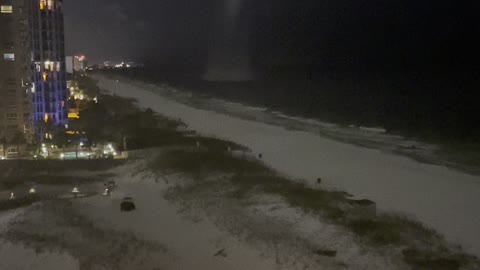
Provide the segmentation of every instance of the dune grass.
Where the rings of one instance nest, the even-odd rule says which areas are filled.
[[[4,211],[18,208],[28,206],[40,200],[40,198],[36,196],[29,196],[23,198],[12,200],[6,200],[0,201],[0,211]]]
[[[405,250],[402,255],[405,261],[415,269],[441,269],[456,270],[463,265],[467,265],[473,258],[466,255],[459,256],[449,249],[448,245],[442,236],[419,222],[398,214],[382,214],[370,219],[359,219],[350,214],[355,208],[348,207],[349,198],[347,194],[343,192],[330,191],[311,187],[305,184],[279,175],[258,160],[246,159],[232,156],[226,149],[227,143],[221,140],[209,139],[208,147],[197,150],[193,149],[186,150],[178,149],[165,152],[150,163],[150,168],[155,171],[165,173],[179,173],[189,176],[195,182],[187,188],[190,193],[195,189],[214,193],[219,191],[217,187],[226,185],[218,183],[227,181],[230,185],[229,197],[241,200],[247,199],[254,194],[268,194],[280,196],[291,206],[299,208],[308,213],[317,214],[329,222],[345,227],[372,246],[380,248],[384,246],[395,246]],[[229,177],[214,179],[208,177],[217,174],[223,174]],[[444,250],[438,253],[434,250]]]
[[[227,141],[179,132],[177,128],[182,123],[156,116],[157,126],[142,126],[142,121],[129,122],[136,128],[127,128],[130,134],[130,144],[138,142],[137,149],[162,146],[166,149],[174,146],[149,162],[149,168],[160,175],[179,173],[188,177],[192,182],[189,186],[181,188],[181,192],[185,192],[189,189],[207,192],[213,196],[225,191],[222,187],[228,186],[228,193],[231,198],[241,200],[246,200],[254,194],[270,194],[280,196],[291,206],[301,209],[305,212],[317,215],[328,222],[347,228],[365,242],[374,247],[394,246],[399,250],[403,250],[402,255],[405,262],[415,269],[441,269],[456,270],[462,266],[477,260],[460,252],[452,251],[441,235],[418,222],[402,215],[392,214],[381,214],[371,218],[361,219],[351,213],[357,209],[349,206],[349,199],[347,194],[343,192],[329,191],[318,188],[314,188],[303,183],[280,175],[266,166],[259,160],[234,156],[229,150],[247,150],[243,147]],[[146,111],[139,115],[151,118],[151,112]],[[226,177],[211,177],[216,175],[223,175]]]
[[[7,160],[0,162],[0,190],[5,189],[11,189],[15,187],[29,183],[52,185],[66,185],[70,184],[94,182],[100,180],[96,177],[86,177],[74,176],[69,173],[76,171],[89,171],[98,172],[105,171],[114,167],[125,164],[126,160],[118,160],[100,159],[98,160]]]
[[[433,251],[429,250],[409,249],[404,249],[402,252],[405,261],[415,270],[425,269],[446,270],[455,270],[462,269],[462,267],[466,267],[468,262],[476,259],[470,256],[464,254],[456,253],[449,253],[445,250],[437,250]]]

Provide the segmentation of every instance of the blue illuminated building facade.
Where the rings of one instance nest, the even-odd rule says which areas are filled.
[[[65,53],[64,36],[63,0],[32,0],[30,9],[31,49],[31,61],[32,105],[31,118],[36,140],[41,141],[44,136],[48,136],[48,134],[42,134],[42,130],[41,126],[45,123],[56,126],[60,125],[64,126],[68,124],[68,91],[66,83]]]

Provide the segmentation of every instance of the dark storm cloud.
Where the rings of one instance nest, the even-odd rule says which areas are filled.
[[[65,6],[65,16],[67,36],[67,53],[85,53],[96,62],[108,59],[144,58],[148,54],[155,54],[153,56],[165,58],[172,54],[182,54],[186,50],[192,49],[203,44],[208,34],[208,24],[211,18],[210,14],[211,6],[207,1],[197,1],[197,2],[181,0],[171,1],[156,1],[142,0],[130,1],[122,0],[112,1],[86,0],[82,1],[66,1]]]
[[[113,20],[124,22],[128,20],[128,16],[127,16],[125,8],[118,3],[114,3],[106,7],[106,13],[107,13],[111,12],[113,15]]]
[[[250,44],[253,63],[258,66],[285,65],[303,65],[325,68],[389,70],[423,68],[471,67],[478,45],[475,41],[480,32],[475,13],[479,6],[475,2],[410,0],[301,0],[245,0],[238,18],[249,18],[250,23],[241,23],[237,31],[247,31],[251,34]],[[139,0],[82,0],[84,1],[65,1],[67,40],[67,53],[84,53],[96,61],[107,59],[152,59],[178,66],[200,66],[207,56],[210,40],[215,34],[212,25],[223,3],[221,0],[165,0],[161,1]]]

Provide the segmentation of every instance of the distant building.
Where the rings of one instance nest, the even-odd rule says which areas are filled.
[[[72,56],[66,56],[65,60],[66,64],[66,70],[67,74],[73,74],[74,72],[74,57]]]
[[[20,133],[24,135],[26,141],[41,141],[45,136],[40,127],[45,121],[49,121],[55,125],[64,125],[68,123],[67,113],[68,111],[65,66],[63,13],[62,8],[63,0],[0,0],[0,100],[0,141],[4,138],[8,140]]]
[[[33,85],[32,91],[33,95],[33,125],[38,140],[42,139],[44,135],[40,127],[40,123],[49,121],[55,125],[68,125],[68,90],[66,84],[66,76],[64,38],[63,0],[25,0],[31,4],[31,10],[30,14],[31,24],[32,63],[33,71],[32,81]]]
[[[71,80],[67,81],[67,86],[69,90],[70,94],[70,98],[74,100],[83,100],[85,99],[90,100],[84,92],[80,87],[79,82],[76,80]]]
[[[87,66],[87,61],[85,56],[83,55],[81,56],[74,56],[73,63],[73,70],[76,72],[84,72]]]
[[[12,149],[16,147],[9,149],[4,149],[2,145],[8,142],[27,140],[25,141],[32,141],[31,116],[31,82],[30,84],[31,71],[30,50],[31,52],[30,19],[30,15],[25,0],[1,0],[0,3],[0,138],[2,146],[0,156],[8,155],[8,152],[15,153],[19,149]],[[23,139],[18,137],[19,134],[23,135]]]
[[[66,56],[65,58],[66,66],[66,70],[67,74],[71,74],[85,72],[87,68],[87,61],[85,55],[80,55],[82,56]]]
[[[113,61],[106,60],[108,61],[104,61],[103,66],[106,68],[110,68],[115,66],[115,63],[111,62]]]
[[[115,68],[126,68],[127,66],[128,65],[124,62],[122,62],[120,63],[115,65]]]

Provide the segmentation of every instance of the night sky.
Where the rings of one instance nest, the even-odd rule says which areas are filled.
[[[182,82],[203,82],[234,62],[248,63],[256,83],[266,83],[261,92],[251,88],[252,99],[270,105],[277,99],[278,106],[295,107],[296,100],[299,113],[323,116],[329,113],[335,116],[348,114],[353,118],[364,118],[366,124],[398,127],[416,133],[420,131],[449,134],[458,138],[480,139],[478,92],[480,88],[480,28],[478,12],[480,8],[479,1],[427,0],[160,0],[84,0],[80,1],[66,0],[65,5],[67,54],[86,54],[91,63],[100,63],[107,59],[116,61],[129,60],[143,62],[146,68],[140,74],[157,78],[161,77]],[[212,53],[212,48],[222,48],[227,42],[230,52]],[[233,26],[223,19],[226,13],[237,17]],[[321,97],[327,93],[337,101],[328,105]],[[246,98],[246,88],[233,95]],[[247,54],[248,61],[234,56],[239,53]],[[225,42],[212,42],[222,35],[222,28]],[[216,69],[209,68],[214,62],[221,63]],[[228,2],[230,7],[223,7]]]
[[[254,67],[267,68],[273,66],[286,66],[296,68],[308,67],[320,70],[365,71],[377,72],[420,71],[436,70],[440,71],[471,72],[476,68],[479,44],[475,38],[480,36],[479,23],[476,17],[479,6],[476,1],[382,0],[244,0],[236,33],[249,33],[248,50]],[[214,35],[223,0],[164,0],[160,1],[140,0],[83,0],[79,1],[65,1],[67,54],[86,54],[92,62],[100,62],[107,59],[118,60],[126,59],[142,61],[154,59],[164,64],[189,69],[201,69],[205,64],[212,35]]]

